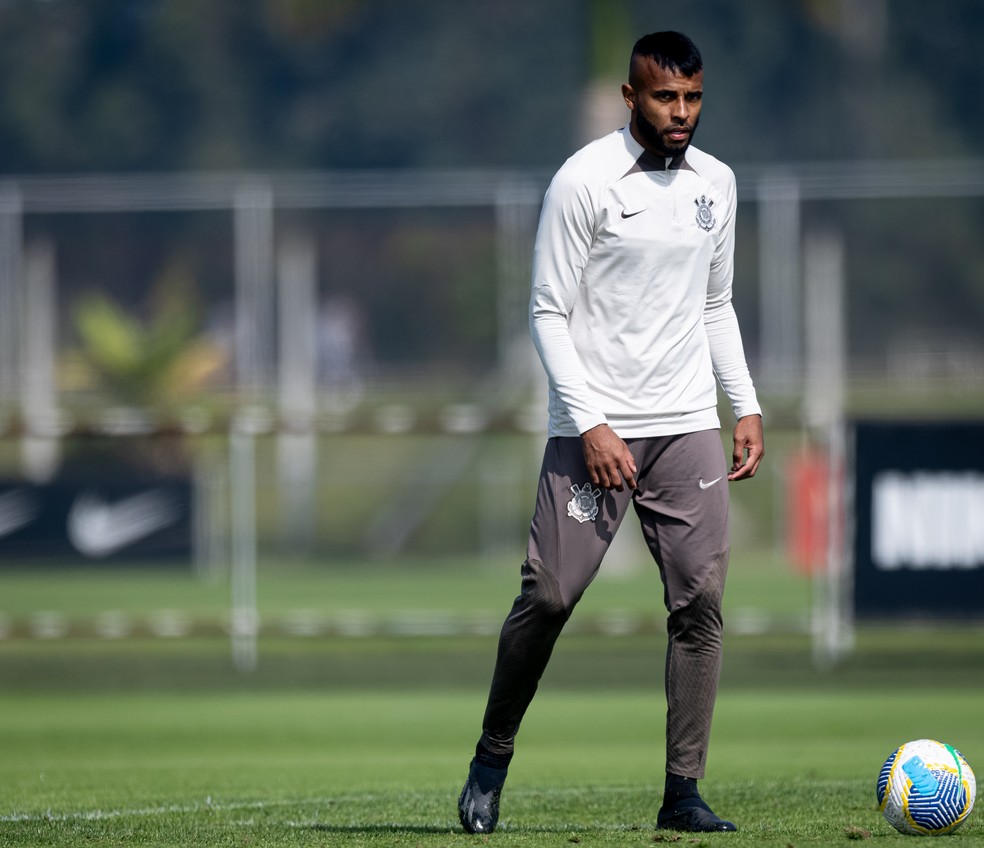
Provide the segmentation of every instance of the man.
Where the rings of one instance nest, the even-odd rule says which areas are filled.
[[[630,110],[630,124],[580,149],[554,176],[544,201],[535,244],[530,315],[532,336],[549,379],[549,432],[519,594],[503,626],[481,735],[458,806],[465,831],[485,834],[496,828],[500,798],[519,727],[565,622],[594,576],[630,504],[661,573],[667,610],[666,698],[666,785],[656,825],[680,831],[734,831],[735,825],[716,816],[698,793],[697,782],[703,775],[721,659],[721,603],[729,553],[727,482],[754,477],[764,453],[761,413],[747,368],[731,297],[736,199],[734,174],[722,163],[690,145],[700,115],[703,84],[702,58],[691,40],[677,32],[660,32],[642,37],[635,45],[622,95]],[[730,471],[720,442],[715,376],[729,398],[737,420]]]

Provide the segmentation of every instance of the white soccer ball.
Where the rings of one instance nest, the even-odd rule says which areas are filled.
[[[962,755],[951,746],[927,738],[906,743],[895,750],[884,763],[877,779],[877,796],[879,807],[885,818],[899,833],[915,835],[940,835],[953,832],[965,822],[972,811],[976,795],[976,781],[973,771]]]

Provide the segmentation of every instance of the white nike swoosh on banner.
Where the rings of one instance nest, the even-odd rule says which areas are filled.
[[[89,557],[106,557],[174,523],[180,517],[180,507],[173,496],[161,489],[145,491],[109,504],[94,492],[83,493],[73,503],[68,516],[68,536],[74,547],[82,554]]]
[[[722,479],[722,477],[719,477],[714,480],[707,483],[704,482],[702,478],[699,481],[699,486],[702,490],[710,488]]]
[[[40,505],[37,498],[28,491],[15,489],[0,495],[0,538],[10,535],[33,521],[40,512]]]

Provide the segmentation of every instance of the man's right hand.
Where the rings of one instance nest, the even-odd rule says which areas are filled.
[[[602,424],[583,432],[582,439],[585,459],[592,483],[606,489],[613,489],[623,492],[623,481],[632,491],[638,487],[635,477],[637,470],[635,461],[626,444],[607,424]]]

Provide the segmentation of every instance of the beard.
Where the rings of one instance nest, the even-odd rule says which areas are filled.
[[[635,112],[636,126],[639,133],[646,141],[653,151],[664,157],[673,157],[683,154],[689,146],[696,131],[699,119],[695,120],[685,141],[668,144],[659,130],[637,109]]]

